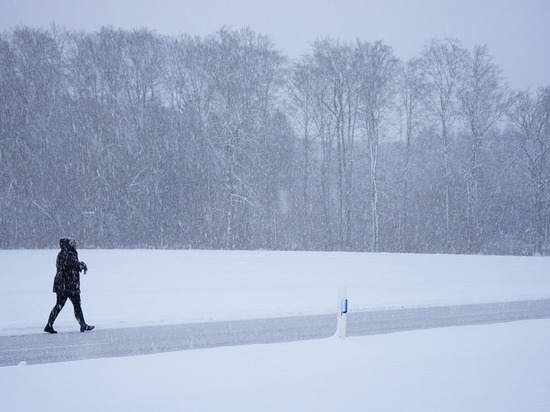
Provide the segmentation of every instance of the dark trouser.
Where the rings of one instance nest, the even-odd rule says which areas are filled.
[[[81,301],[80,294],[68,294],[57,293],[57,301],[50,314],[48,322],[49,327],[53,325],[58,315],[63,308],[67,300],[70,299],[73,305],[75,317],[81,326],[86,324],[85,322],[81,306]]]

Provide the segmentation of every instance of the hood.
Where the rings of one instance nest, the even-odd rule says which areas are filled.
[[[60,246],[61,249],[66,250],[76,250],[76,242],[74,239],[68,238],[61,238],[59,242]]]

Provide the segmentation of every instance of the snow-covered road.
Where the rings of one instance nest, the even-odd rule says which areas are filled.
[[[99,358],[120,357],[214,347],[288,342],[329,337],[335,333],[336,318],[333,314],[308,316],[170,325],[115,329],[97,329],[89,333],[67,332],[54,335],[40,334],[12,336],[0,336],[0,366],[16,365],[22,362],[29,364],[49,363]],[[348,318],[348,335],[359,336],[428,328],[482,324],[531,319],[550,318],[550,299],[533,301],[507,302],[436,307],[426,307],[358,312],[350,312]]]

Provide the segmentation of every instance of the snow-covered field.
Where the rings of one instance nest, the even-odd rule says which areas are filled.
[[[492,302],[550,298],[550,259],[539,257],[496,257],[478,256],[299,252],[236,251],[104,250],[79,250],[79,258],[88,264],[89,273],[81,276],[83,309],[88,323],[104,328],[205,321],[245,319],[294,315],[335,313],[339,287],[347,286],[351,310],[379,308]],[[0,334],[23,334],[40,332],[55,301],[55,295],[51,292],[55,270],[56,250],[26,250],[10,251],[0,250]],[[69,307],[62,311],[56,325],[59,330],[74,330],[77,325],[69,303]]]
[[[547,389],[550,375],[550,319],[492,325],[436,329],[375,336],[199,350],[135,357],[0,368],[0,386],[2,411],[56,410],[62,405],[73,406],[80,411],[259,411],[332,411],[340,408],[355,411],[550,411],[550,395]],[[82,279],[83,308],[88,323],[104,328],[323,313],[335,313],[339,286],[347,286],[351,310],[550,298],[550,267],[548,258],[337,253],[122,250],[80,250],[80,257],[91,269]],[[56,250],[0,251],[0,335],[40,333],[55,300],[51,290],[55,265]],[[69,302],[55,325],[60,333],[78,329]]]

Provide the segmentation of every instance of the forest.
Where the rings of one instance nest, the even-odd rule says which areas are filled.
[[[0,34],[0,248],[54,248],[61,236],[73,236],[84,248],[165,248],[299,250],[530,255],[550,254],[550,85],[533,90],[511,90],[486,44],[466,49],[457,38],[428,39],[417,56],[402,62],[384,41],[343,42],[329,37],[317,39],[304,56],[290,60],[266,35],[223,27],[211,36],[165,36],[148,29],[126,30],[105,27],[93,33],[51,28],[18,27]]]

